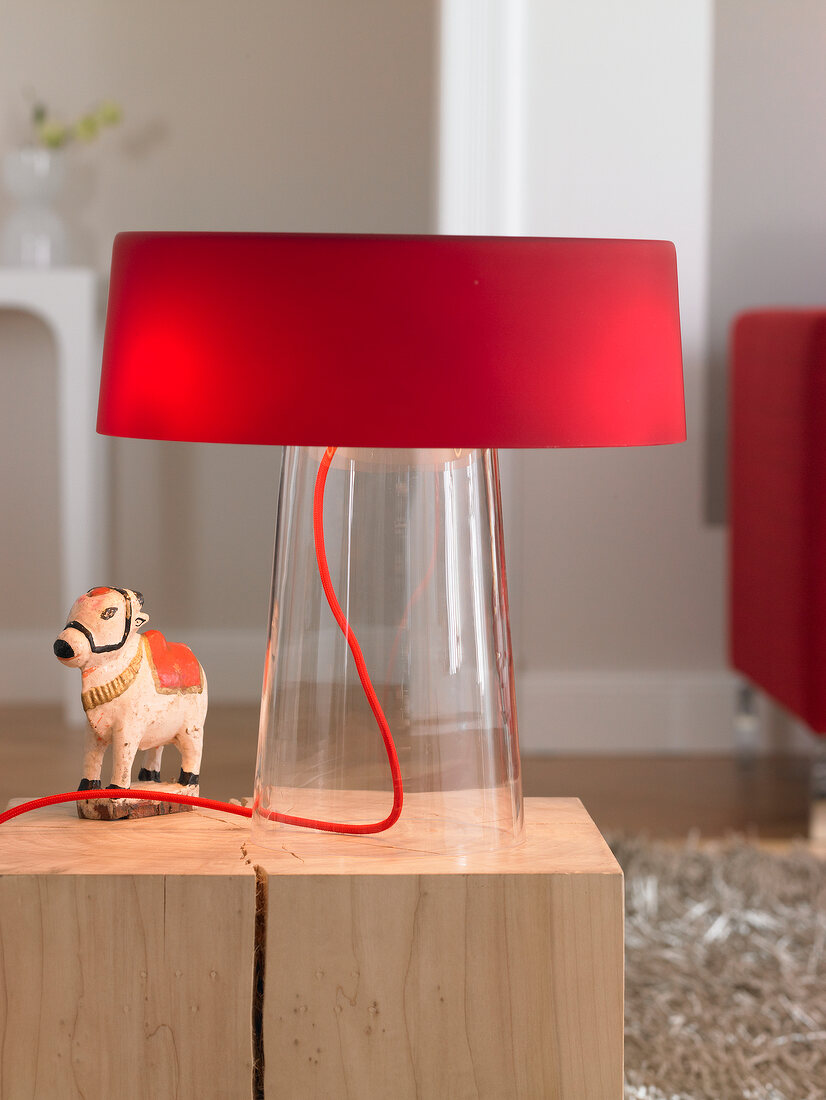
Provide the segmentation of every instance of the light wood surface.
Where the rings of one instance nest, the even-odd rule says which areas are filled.
[[[249,1097],[252,1068],[251,1018],[255,881],[241,876],[129,875],[126,861],[119,875],[48,874],[4,875],[0,880],[0,1034],[2,1041],[0,1096],[14,1100],[89,1100],[106,1097],[147,1100],[176,1097]]]
[[[141,1029],[108,1041],[105,1030],[92,1055],[85,1047],[90,1019],[117,1030],[129,1027],[123,1004],[136,1005],[143,993],[133,986],[134,972],[128,972],[116,988],[112,976],[120,974],[124,964],[106,935],[91,951],[78,925],[93,922],[96,908],[71,915],[73,900],[80,897],[81,878],[94,895],[93,877],[104,876],[100,886],[111,893],[100,905],[113,937],[122,922],[107,876],[116,876],[132,899],[127,905],[119,893],[117,904],[125,907],[127,928],[121,941],[132,950],[142,936],[159,942],[155,931],[134,930],[135,898],[148,888],[156,898],[159,884],[180,876],[187,883],[200,882],[205,892],[191,894],[198,911],[194,926],[207,930],[228,920],[231,926],[250,927],[249,894],[239,904],[231,893],[227,903],[218,885],[224,875],[254,892],[256,864],[263,869],[262,880],[270,882],[269,936],[275,936],[275,911],[290,932],[268,946],[267,984],[268,1011],[277,1009],[279,989],[286,989],[282,1014],[297,1030],[307,1021],[324,1024],[328,1036],[347,1038],[336,1068],[335,1046],[323,1047],[324,1062],[309,1044],[303,1057],[320,1062],[306,1070],[320,1080],[361,1081],[364,1062],[387,1069],[386,1023],[369,1036],[357,1026],[371,1027],[373,1001],[378,999],[376,991],[366,1000],[370,987],[382,994],[376,1006],[382,1016],[392,1016],[403,1054],[398,1063],[403,1069],[402,1079],[409,1084],[410,1067],[427,1077],[419,1057],[429,1046],[450,1075],[455,1064],[458,1081],[471,1065],[478,1071],[472,1091],[445,1091],[442,1096],[485,1095],[487,1069],[479,1059],[491,1044],[484,1042],[489,1032],[476,1020],[476,1003],[497,1007],[512,1001],[513,993],[504,999],[500,990],[484,996],[484,976],[467,971],[468,964],[486,957],[486,944],[495,944],[495,960],[511,959],[514,925],[507,917],[515,905],[501,901],[507,890],[496,871],[483,871],[479,858],[473,871],[486,874],[480,885],[489,892],[468,890],[467,901],[434,891],[428,876],[442,874],[427,857],[397,853],[392,857],[374,840],[359,837],[361,874],[381,873],[377,912],[385,917],[384,935],[397,934],[397,945],[417,946],[409,979],[403,980],[398,967],[387,965],[381,974],[373,968],[366,934],[373,935],[374,926],[365,920],[366,933],[357,933],[364,911],[364,895],[356,888],[360,878],[348,879],[346,862],[354,858],[353,838],[326,838],[325,854],[307,852],[308,846],[316,848],[316,836],[285,829],[272,850],[250,844],[250,822],[196,812],[180,816],[187,820],[160,819],[137,822],[79,822],[71,805],[27,816],[0,828],[0,869],[5,877],[0,884],[0,933],[3,945],[2,970],[5,997],[0,992],[0,1036],[4,1053],[0,1089],[1,1097],[79,1096],[74,1080],[77,1072],[87,1100],[98,1095],[89,1082],[102,1080],[116,1068],[124,1045],[141,1035],[141,1063],[135,1071],[145,1090],[131,1093],[115,1086],[108,1094],[122,1096],[175,1096],[163,1074],[175,1057],[169,1038],[174,1035],[176,1043],[190,1042],[190,1033],[174,1015],[173,994],[176,968],[169,963],[156,966],[151,1004],[160,1005],[155,1020],[167,1016],[155,1035]],[[571,756],[522,759],[526,795],[579,795],[602,830],[645,831],[651,835],[679,837],[695,827],[705,836],[720,836],[729,830],[747,830],[765,838],[782,838],[805,833],[807,824],[809,761],[800,757],[768,757],[756,759],[751,768],[744,768],[732,757]],[[561,876],[566,862],[588,868],[588,872],[569,875],[571,890],[586,895],[552,908],[554,931],[543,913],[543,901],[524,909],[525,943],[532,937],[549,953],[555,944],[573,943],[573,951],[563,950],[562,967],[569,966],[566,980],[554,977],[549,988],[559,991],[576,985],[576,971],[598,992],[599,978],[588,978],[579,940],[599,945],[590,955],[595,972],[609,974],[606,988],[614,1006],[608,1016],[616,1018],[617,967],[609,961],[616,958],[616,902],[611,894],[593,909],[591,875],[604,875],[616,884],[617,871],[601,843],[594,843],[593,826],[574,800],[555,797],[546,824],[552,832],[538,841],[531,840],[533,825],[544,819],[545,801],[526,800],[527,854],[535,842],[546,871],[554,865]],[[33,795],[74,788],[79,778],[82,738],[64,725],[57,707],[0,707],[0,783],[5,793],[0,805],[21,792]],[[240,797],[251,790],[257,735],[257,707],[213,707],[210,713],[202,785],[204,795],[221,798]],[[333,1031],[329,1014],[332,968],[317,965],[316,956],[327,951],[325,940],[316,946],[294,949],[307,930],[290,924],[290,892],[303,889],[309,891],[303,904],[320,907],[314,919],[318,922],[326,911],[337,915],[333,927],[343,952],[359,952],[358,982],[347,969],[333,1009],[340,1003],[341,1030]],[[468,933],[465,950],[456,937],[457,921],[436,925],[434,908],[437,898],[447,912],[462,903],[467,911],[476,911],[477,895],[496,899],[482,948]],[[558,1038],[542,1038],[542,1049],[551,1049],[576,1066],[593,1057],[586,1037],[592,1005],[575,999],[570,1006],[584,1018],[583,1029],[570,1028]],[[30,1074],[55,1072],[60,1063],[70,1084],[61,1089],[34,1091],[10,1086],[10,1067],[30,1066]],[[433,1025],[442,1019],[442,1002],[428,995],[428,980],[432,988],[428,959],[447,958],[449,979],[435,984],[449,986],[449,1030]],[[291,1034],[276,1017],[276,1025],[266,1031],[272,1057],[267,1072],[276,1074],[276,1050],[288,1069],[298,1055],[282,1049],[292,1040],[303,1041],[300,1029]],[[201,1010],[192,1017],[201,1023],[205,1044],[223,1051],[223,1038],[209,1034],[217,1019]],[[249,1078],[244,1069],[236,1090],[224,1090],[227,1097],[249,1096]],[[417,900],[421,888],[428,891],[414,922],[410,915],[414,880]],[[534,957],[534,973],[560,973],[559,962],[539,964]],[[244,1021],[250,1020],[249,1004],[239,992],[237,1004]],[[234,972],[249,982],[250,965],[247,957]],[[159,928],[164,924],[158,902],[148,908]],[[64,1061],[68,1048],[77,1049],[77,1065],[73,1067]],[[528,871],[518,877],[523,890],[536,881]],[[123,1052],[123,1065],[134,1066],[135,1048]],[[83,1048],[66,1038],[66,1026],[83,1040]],[[554,1018],[546,1009],[534,1014],[534,1021]],[[507,1018],[502,1016],[496,1026],[508,1037]],[[54,917],[68,906],[70,916],[67,922]],[[91,996],[97,1004],[95,1017],[88,1015]],[[236,916],[232,920],[221,913],[235,906]],[[559,1015],[564,1009],[544,990]],[[616,1060],[615,1048],[605,1055],[609,1062]],[[534,1096],[548,1096],[543,1083]],[[345,921],[350,921],[351,940],[347,941]],[[203,1088],[199,1096],[208,1097],[217,1093]],[[170,928],[166,943],[173,944],[175,934]],[[397,1007],[400,990],[403,994],[403,1012]],[[60,1006],[61,1012],[51,1012],[50,1001]],[[606,933],[595,935],[601,919]],[[611,1089],[593,1095],[620,1095]],[[495,1066],[498,1053],[493,1049],[489,1055]],[[204,1065],[211,1073],[213,1064],[207,1056]],[[593,912],[604,914],[592,926]],[[220,1028],[236,1026],[222,1018]],[[577,1087],[571,1095],[589,1097]],[[476,1063],[468,1056],[469,1049],[477,1053]],[[32,860],[36,854],[38,871],[34,874]],[[462,882],[471,882],[464,873],[457,875]],[[46,945],[41,963],[39,952],[43,941]],[[56,894],[61,882],[68,893]],[[355,1052],[352,1059],[345,1056],[349,1047]],[[521,1035],[530,1035],[530,1021]],[[303,959],[304,975],[296,970]],[[426,1007],[417,1015],[416,1003]],[[84,962],[77,955],[82,945]],[[280,1088],[275,1095],[290,1095]],[[41,1019],[40,999],[45,1002]],[[505,1090],[501,1096],[516,1095]],[[325,977],[315,978],[320,969]],[[99,1074],[93,1079],[93,1065]],[[477,927],[476,918],[468,927]],[[581,918],[589,910],[592,917]]]
[[[314,1098],[344,1097],[399,1098],[483,1097],[498,1100],[515,1097],[569,1100],[621,1100],[623,1063],[623,945],[622,882],[619,874],[535,874],[518,872],[492,875],[300,875],[285,891],[283,879],[271,880],[266,964],[278,979],[268,984],[264,1005],[264,1042],[267,1094]]]
[[[258,865],[270,875],[353,874],[379,875],[498,874],[617,874],[620,868],[580,801],[574,798],[538,799],[525,800],[525,827],[522,842],[495,850],[469,850],[457,855],[435,853],[416,848],[413,827],[402,822],[384,835],[357,837],[315,833],[289,826],[276,826],[269,835],[271,847],[253,843],[249,847]]]
[[[0,875],[16,874],[113,876],[124,875],[233,875],[254,878],[254,868],[242,851],[249,834],[249,822],[244,819],[197,810],[190,813],[121,821],[78,820],[72,802],[26,814],[0,826]],[[23,800],[13,798],[12,805]]]
[[[525,841],[507,850],[450,856],[429,854],[363,837],[336,836],[282,828],[272,849],[251,843],[248,820],[208,811],[120,822],[79,821],[71,804],[22,816],[0,827],[0,1032],[4,1049],[0,1096],[244,1097],[252,1093],[252,1049],[264,1049],[266,1097],[508,1097],[620,1100],[622,1090],[623,976],[623,889],[620,869],[578,799],[533,799],[527,801]],[[264,962],[263,1003],[253,1012],[253,960],[256,929]]]
[[[280,825],[272,832],[272,848],[252,842],[249,819],[199,808],[187,814],[111,822],[79,820],[71,802],[22,815],[0,827],[0,874],[140,874],[218,875],[232,873],[254,877],[256,865],[270,875],[355,874],[620,874],[616,861],[580,801],[574,798],[525,800],[525,839],[519,844],[496,851],[472,851],[459,856],[421,852],[408,843],[396,847],[391,830],[383,837],[326,834]]]

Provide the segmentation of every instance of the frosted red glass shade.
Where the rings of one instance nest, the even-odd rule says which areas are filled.
[[[535,238],[415,237],[280,234],[120,233],[114,245],[97,428],[107,434],[190,441],[403,447],[502,447],[630,445],[676,442],[685,436],[675,253],[669,242]]]

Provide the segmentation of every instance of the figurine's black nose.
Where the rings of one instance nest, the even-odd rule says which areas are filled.
[[[54,644],[53,649],[55,656],[61,659],[67,659],[71,658],[75,655],[74,651],[66,640],[58,638]]]

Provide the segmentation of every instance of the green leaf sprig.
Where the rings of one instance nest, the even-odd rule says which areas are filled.
[[[122,120],[122,109],[116,102],[104,101],[71,123],[64,123],[50,113],[47,107],[42,103],[36,103],[32,112],[32,125],[37,142],[48,149],[60,149],[76,141],[87,143],[95,140],[103,129],[116,125]]]

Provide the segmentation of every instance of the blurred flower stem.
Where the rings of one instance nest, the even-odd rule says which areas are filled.
[[[32,109],[32,126],[37,144],[49,149],[60,149],[76,141],[88,143],[96,139],[104,128],[116,125],[122,120],[122,109],[117,103],[110,101],[103,101],[94,108],[72,122],[65,123],[54,116],[42,102],[37,102]]]

